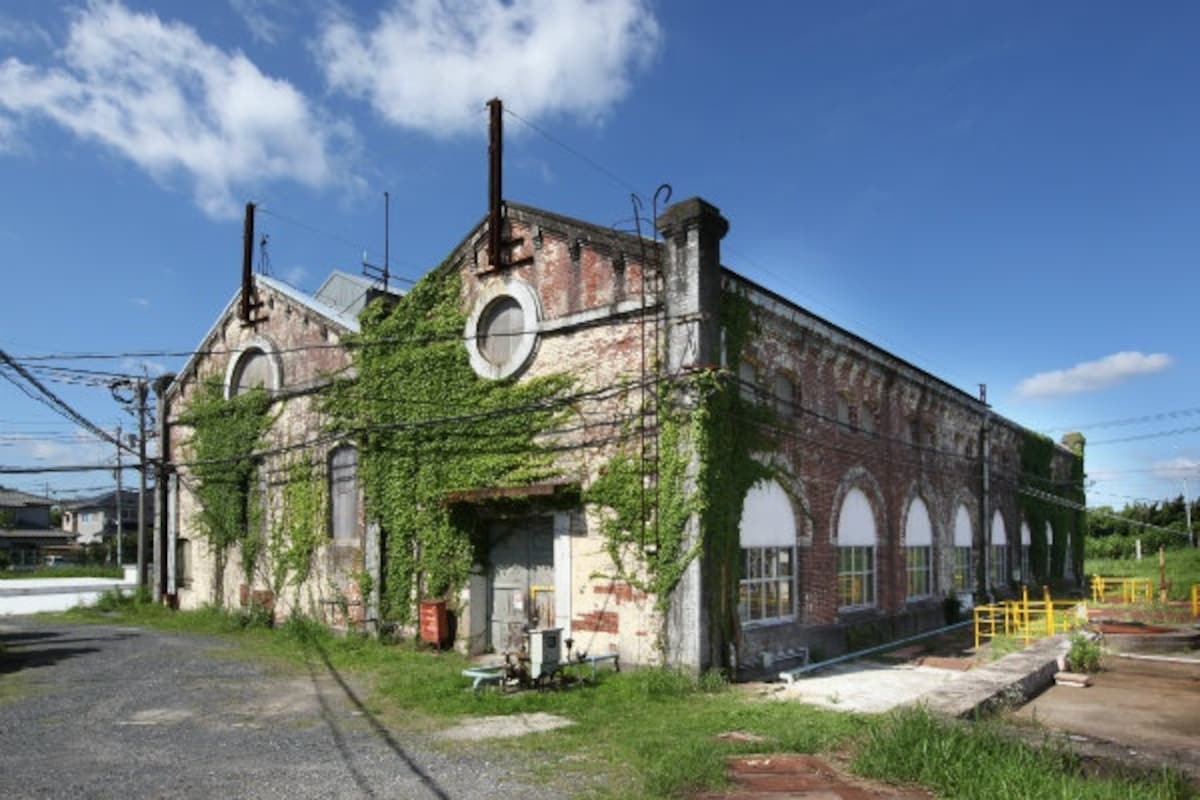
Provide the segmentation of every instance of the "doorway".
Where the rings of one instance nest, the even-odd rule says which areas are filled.
[[[553,516],[546,515],[493,521],[489,526],[488,537],[489,557],[488,584],[488,645],[496,652],[520,650],[524,644],[524,634],[527,629],[553,626],[555,621],[554,538]]]

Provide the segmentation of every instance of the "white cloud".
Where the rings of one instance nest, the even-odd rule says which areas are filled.
[[[629,91],[632,75],[647,64],[657,51],[660,40],[659,24],[644,0],[395,0],[370,30],[362,30],[344,14],[327,18],[315,49],[330,88],[368,101],[383,118],[396,125],[443,137],[484,127],[484,102],[497,95],[525,118],[564,113],[589,121],[601,118]]]
[[[151,302],[149,298],[143,297],[134,297],[129,300],[134,304],[143,307],[147,307],[151,306]]]
[[[230,6],[240,16],[255,39],[274,45],[284,32],[285,26],[282,19],[292,7],[282,0],[229,0]]]
[[[52,38],[45,29],[35,23],[21,21],[0,14],[0,44],[8,44],[18,46],[35,46],[50,49],[53,45]]]
[[[1177,481],[1181,478],[1200,474],[1200,460],[1181,456],[1173,459],[1153,464],[1151,468],[1155,477]]]
[[[73,432],[74,440],[67,440],[62,437],[55,439],[44,439],[32,438],[21,443],[20,448],[28,458],[54,466],[63,465],[77,465],[101,463],[115,455],[115,446],[101,441],[81,428],[76,428]]]
[[[1018,395],[1027,398],[1055,396],[1094,391],[1112,386],[1133,376],[1160,372],[1172,365],[1172,358],[1165,353],[1147,354],[1134,351],[1122,351],[1094,361],[1080,363],[1066,369],[1040,373],[1021,381],[1017,388]]]
[[[59,64],[45,69],[11,57],[0,64],[0,108],[15,116],[48,118],[83,139],[96,141],[108,146],[162,182],[182,175],[192,183],[195,201],[209,216],[234,217],[240,207],[235,195],[268,180],[289,180],[314,188],[338,183],[340,172],[332,154],[335,143],[350,136],[347,126],[326,121],[291,83],[265,75],[240,52],[226,52],[202,40],[192,27],[159,19],[158,15],[132,12],[118,2],[94,2],[74,15],[66,45],[57,55]]]

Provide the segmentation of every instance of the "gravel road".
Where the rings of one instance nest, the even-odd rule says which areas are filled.
[[[525,765],[471,746],[436,744],[422,736],[390,730],[360,703],[360,693],[341,676],[321,666],[306,673],[278,673],[260,663],[220,655],[220,639],[127,627],[51,623],[35,617],[0,619],[0,705],[0,795],[9,798],[211,798],[406,798],[432,800],[513,797],[536,800],[562,797],[553,787],[521,783]]]

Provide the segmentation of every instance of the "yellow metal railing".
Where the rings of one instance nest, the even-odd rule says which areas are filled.
[[[1139,601],[1152,602],[1153,598],[1153,584],[1151,578],[1117,577],[1106,577],[1094,575],[1091,582],[1092,596],[1093,601],[1097,603],[1116,602],[1131,604]]]
[[[1021,638],[1027,646],[1036,639],[1069,631],[1077,627],[1087,619],[1086,604],[1075,600],[1053,600],[1048,587],[1044,587],[1042,601],[1029,601],[1028,587],[1023,587],[1021,599],[975,606],[974,613],[975,647],[979,647],[983,640],[993,638],[1000,634]]]
[[[1191,588],[1191,603],[1192,615],[1195,617],[1200,617],[1200,584],[1193,584]]]

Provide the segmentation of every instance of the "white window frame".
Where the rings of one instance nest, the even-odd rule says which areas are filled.
[[[739,541],[741,548],[738,613],[744,627],[749,627],[790,622],[797,618],[799,574],[797,556],[795,517],[786,492],[778,483],[768,480],[754,485],[744,498],[742,515],[739,525]],[[769,593],[774,597],[775,613],[768,614],[764,611]],[[758,596],[759,615],[755,616],[749,597],[756,592]],[[780,610],[780,598],[785,590],[788,595],[788,608]],[[788,574],[781,574],[780,564],[784,553],[788,564]]]
[[[742,577],[739,583],[739,616],[744,627],[779,623],[793,621],[796,616],[796,546],[786,547],[742,547]],[[763,611],[759,617],[752,616],[754,605],[748,601],[748,595],[758,593],[758,608]],[[787,556],[788,574],[780,574],[780,557],[783,553]],[[774,615],[765,614],[769,595],[773,597]],[[781,597],[784,590],[788,596],[788,609],[782,609]],[[753,568],[755,564],[759,565],[758,571]]]
[[[877,607],[878,602],[877,583],[877,562],[878,522],[869,499],[862,489],[854,487],[842,499],[838,514],[837,531],[838,556],[837,571],[837,595],[840,612]],[[859,579],[859,588],[846,591],[847,586],[854,587],[854,579]]]
[[[935,590],[933,570],[933,545],[934,535],[932,521],[927,506],[921,497],[915,495],[909,503],[905,526],[905,563],[907,600],[915,600],[931,596]],[[917,587],[922,591],[913,591],[914,579],[925,585]],[[923,580],[918,579],[923,572]],[[914,556],[918,557],[914,565]]]
[[[838,545],[838,594],[839,610],[843,611],[872,608],[877,606],[876,583],[876,548],[872,545]],[[853,588],[849,591],[844,590],[848,583],[852,588],[854,579],[859,579],[860,590],[856,593]],[[844,567],[844,556],[848,556],[850,563],[848,567]]]

